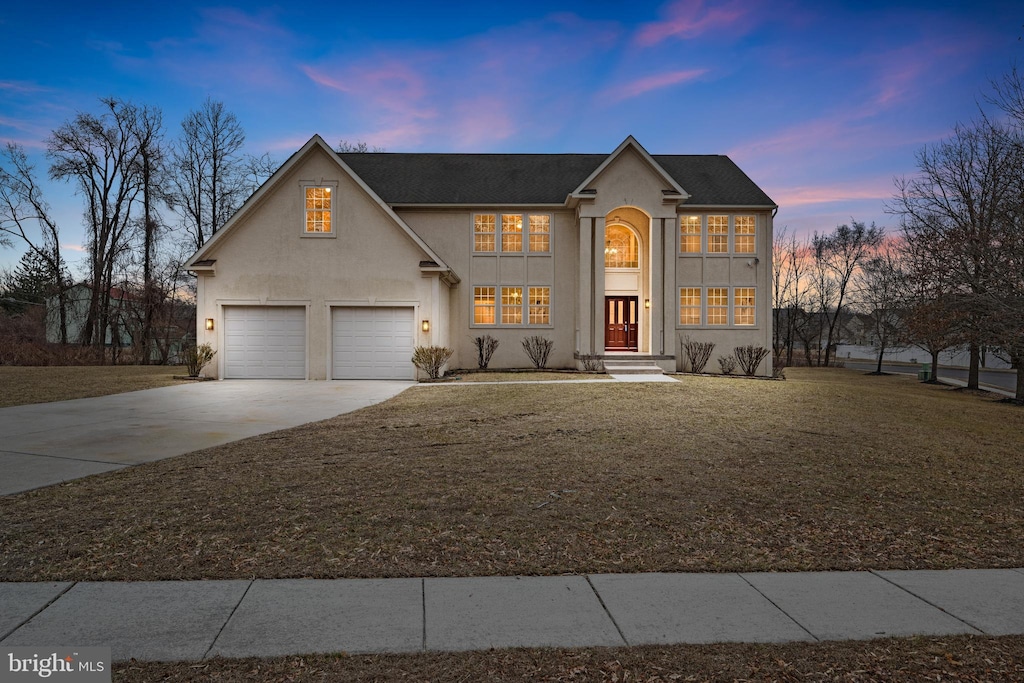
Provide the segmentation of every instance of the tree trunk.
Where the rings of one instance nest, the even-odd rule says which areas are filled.
[[[937,376],[939,364],[939,358],[941,351],[935,351],[931,353],[931,382],[938,382],[938,378]]]
[[[970,359],[969,366],[967,388],[978,390],[979,384],[980,346],[975,342],[971,342],[969,346]]]

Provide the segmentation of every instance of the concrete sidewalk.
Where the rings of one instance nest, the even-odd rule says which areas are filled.
[[[6,495],[169,457],[273,431],[322,420],[379,403],[414,385],[410,382],[384,381],[350,381],[232,380],[183,384],[100,397],[0,408],[0,495]]]
[[[1024,634],[1024,569],[979,570],[691,574],[632,574],[587,576],[156,582],[0,583],[0,646],[111,646],[114,660],[192,661],[212,657],[260,657],[333,652],[359,653],[451,651],[522,647],[576,647],[729,642],[768,642],[864,639],[895,636],[960,634],[993,635]]]

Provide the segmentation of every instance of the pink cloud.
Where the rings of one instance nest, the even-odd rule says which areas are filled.
[[[16,93],[24,93],[45,92],[51,89],[33,83],[18,81],[0,81],[0,91]]]
[[[689,69],[669,72],[647,76],[630,82],[610,87],[603,92],[603,96],[613,101],[618,102],[636,97],[651,91],[668,87],[697,79],[707,73],[708,69]]]
[[[746,22],[751,13],[750,8],[751,4],[737,0],[731,0],[722,4],[716,5],[700,0],[677,0],[668,7],[666,18],[660,21],[645,24],[641,26],[635,37],[636,43],[647,48],[670,38],[685,39],[694,38],[710,31],[735,27]]]
[[[785,187],[772,189],[769,194],[781,206],[792,207],[843,202],[874,200],[886,200],[892,197],[894,190],[892,177],[877,177],[868,179],[855,180],[847,183],[828,185]]]

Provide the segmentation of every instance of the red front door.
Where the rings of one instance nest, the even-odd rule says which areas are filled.
[[[607,350],[637,351],[638,347],[637,341],[638,321],[638,297],[632,296],[606,296],[605,314],[606,330],[605,346]]]

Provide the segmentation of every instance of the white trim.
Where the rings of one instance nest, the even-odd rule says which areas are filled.
[[[593,199],[594,195],[582,192],[600,176],[609,165],[628,147],[634,149],[641,157],[679,196],[670,197],[672,201],[684,201],[691,197],[665,169],[659,164],[652,157],[636,140],[633,136],[629,135],[591,174],[570,193],[569,198],[578,199]]]

